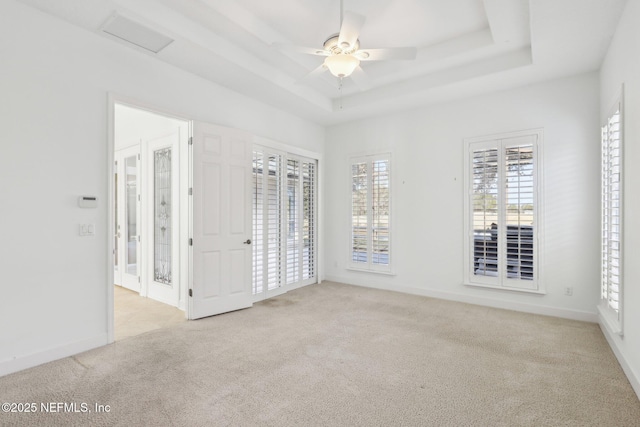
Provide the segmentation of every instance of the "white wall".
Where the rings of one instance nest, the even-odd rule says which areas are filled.
[[[328,129],[326,141],[327,161],[326,202],[325,278],[331,280],[528,311],[594,321],[599,293],[599,128],[598,77],[594,72],[578,76],[447,104],[337,126]],[[463,286],[463,232],[464,176],[463,138],[473,137],[542,127],[544,131],[543,164],[544,185],[543,189],[545,236],[541,262],[547,295],[536,295]],[[368,150],[392,150],[392,194],[392,255],[397,275],[388,276],[346,270],[349,233],[348,223],[350,182],[348,175],[348,156]],[[564,286],[573,286],[573,296],[564,296]]]
[[[640,265],[637,261],[637,251],[640,244],[640,222],[638,218],[640,203],[635,187],[640,181],[640,171],[635,160],[640,160],[640,25],[640,1],[628,0],[625,9],[613,40],[601,69],[600,78],[601,91],[600,118],[602,124],[624,82],[624,132],[623,136],[625,169],[624,176],[625,189],[624,214],[624,285],[623,309],[624,338],[609,332],[601,320],[602,327],[636,392],[640,396],[640,288]]]
[[[108,178],[107,174],[108,92],[112,92],[182,116],[245,130],[256,135],[317,152],[323,152],[324,128],[240,95],[114,42],[75,27],[11,0],[0,3],[0,142],[2,149],[0,157],[0,222],[2,242],[0,246],[0,290],[0,375],[107,343],[107,275],[110,257],[107,251],[107,216]],[[98,209],[78,209],[76,200],[79,195],[97,195],[100,201]],[[79,223],[95,223],[96,237],[78,237]]]

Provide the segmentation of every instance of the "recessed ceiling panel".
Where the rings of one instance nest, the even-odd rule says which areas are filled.
[[[427,46],[488,28],[488,22],[484,8],[483,0],[344,0],[344,9],[365,16],[366,21],[359,37],[364,47]],[[340,0],[280,0],[276,2],[266,2],[262,0],[236,0],[246,9],[250,11],[263,22],[267,22],[292,43],[320,47],[326,38],[340,30]]]

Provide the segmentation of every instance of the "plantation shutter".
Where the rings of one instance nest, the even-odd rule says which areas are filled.
[[[316,241],[315,230],[316,218],[315,214],[316,210],[316,179],[315,162],[307,162],[302,162],[303,206],[303,212],[302,237],[303,241],[302,268],[302,279],[307,279],[315,277],[315,249]]]
[[[497,228],[499,215],[498,206],[499,197],[498,190],[498,148],[480,148],[472,151],[472,228],[474,232],[474,275],[498,277],[498,255],[499,237]]]
[[[281,237],[282,221],[282,213],[280,206],[282,195],[282,157],[277,154],[269,154],[267,169],[265,172],[267,182],[266,189],[266,202],[264,207],[266,211],[266,229],[264,235],[264,251],[266,255],[266,270],[264,274],[267,281],[267,289],[270,290],[278,288],[282,285],[282,241]]]
[[[271,295],[280,288],[314,283],[317,277],[316,260],[316,213],[317,205],[316,176],[317,170],[316,161],[286,153],[278,153],[263,147],[255,147],[253,154],[253,294],[268,297],[267,292]]]
[[[281,172],[282,166],[282,159],[280,155],[266,153],[255,149],[254,153],[253,174],[254,183],[253,199],[253,294],[260,294],[266,289],[270,290],[280,287],[282,283],[281,261],[282,251],[281,221],[282,215],[281,206],[282,180]]]
[[[371,259],[373,264],[384,265],[389,265],[389,249],[390,203],[389,184],[390,180],[389,161],[385,159],[383,160],[374,160],[371,165],[372,169],[372,201],[371,205],[372,241],[372,252]]]
[[[622,162],[622,153],[620,123],[621,116],[619,107],[602,128],[602,227],[602,298],[606,303],[606,305],[619,315],[620,305],[620,293],[622,284],[621,275],[622,248],[621,243],[622,229],[622,188],[621,184]]]
[[[469,248],[470,282],[492,286],[522,289],[537,289],[536,278],[536,251],[537,219],[535,214],[537,210],[536,151],[537,135],[525,135],[473,142],[469,144],[470,225],[469,229],[470,241]]]
[[[390,234],[391,221],[390,186],[391,175],[389,154],[374,156],[368,156],[351,159],[351,202],[350,257],[349,264],[351,268],[375,271],[390,271],[391,262],[390,257]]]
[[[351,205],[352,209],[351,216],[351,240],[352,254],[351,259],[353,263],[366,265],[368,262],[368,212],[368,182],[367,178],[368,174],[367,163],[360,162],[352,165],[352,184]]]
[[[255,150],[253,153],[253,274],[252,278],[253,282],[252,288],[253,294],[262,293],[264,285],[264,265],[263,261],[264,241],[264,235],[265,231],[263,227],[264,222],[264,196],[263,187],[264,181],[263,177],[264,161],[264,153]]]
[[[298,228],[299,226],[299,208],[298,204],[299,196],[299,176],[300,168],[299,161],[291,159],[287,159],[287,189],[286,208],[288,224],[286,232],[287,249],[286,260],[287,272],[286,270],[287,285],[297,281],[299,276],[300,268],[299,256],[300,252],[300,236]]]
[[[506,279],[513,279],[534,280],[533,244],[534,214],[535,193],[533,144],[505,146],[505,183],[506,235]]]

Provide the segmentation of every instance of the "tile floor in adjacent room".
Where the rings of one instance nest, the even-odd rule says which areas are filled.
[[[164,328],[170,325],[186,321],[184,312],[173,306],[167,305],[149,298],[141,297],[138,293],[119,286],[114,286],[114,309],[115,341],[120,340],[154,330]]]

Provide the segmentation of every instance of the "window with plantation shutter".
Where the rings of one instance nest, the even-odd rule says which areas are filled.
[[[601,148],[602,152],[601,217],[602,259],[601,295],[603,310],[609,313],[608,317],[613,321],[617,330],[621,333],[622,285],[622,202],[623,198],[622,177],[622,125],[621,102],[617,102],[613,110],[602,129],[602,137]]]
[[[253,154],[253,293],[258,300],[283,292],[289,288],[316,282],[316,160],[306,158],[261,147],[255,147]]]
[[[538,236],[540,227],[538,186],[540,178],[539,155],[542,132],[538,131],[527,131],[467,140],[466,183],[468,194],[465,199],[466,220],[465,225],[465,282],[469,284],[512,289],[539,291]]]
[[[302,162],[302,265],[302,278],[303,280],[316,278],[316,262],[314,253],[314,249],[316,245],[316,234],[315,230],[316,218],[316,163],[313,161]]]
[[[352,268],[372,271],[391,272],[390,245],[391,214],[390,193],[391,184],[390,155],[386,154],[352,158],[350,164],[351,190],[350,239],[350,249],[348,265]]]

